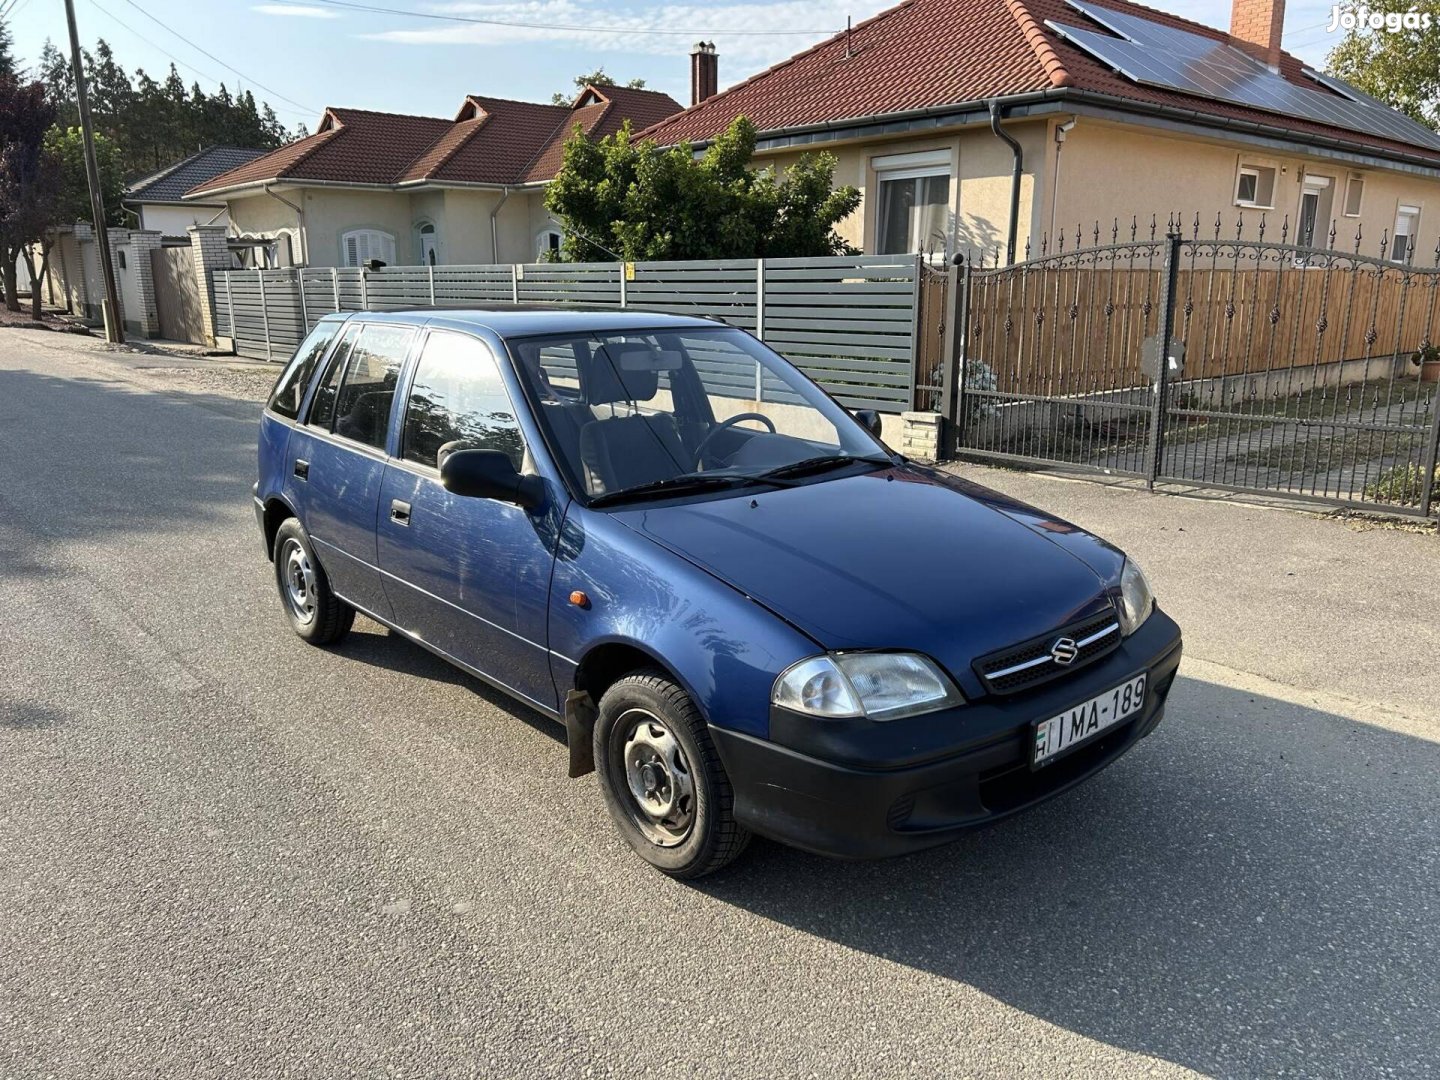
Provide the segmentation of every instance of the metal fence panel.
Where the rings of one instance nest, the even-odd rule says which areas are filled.
[[[897,412],[910,407],[916,348],[919,259],[914,256],[843,257],[822,259],[718,260],[684,262],[385,267],[377,271],[353,268],[226,272],[216,275],[217,325],[227,334],[234,317],[236,350],[243,355],[284,360],[321,317],[330,312],[525,303],[642,309],[715,319],[759,334],[846,405]],[[704,379],[735,392],[756,393],[753,372],[741,373],[732,358],[696,357]],[[779,386],[758,388],[763,400],[785,400],[786,392]]]
[[[1329,247],[1299,247],[1280,240],[1248,239],[1201,236],[1198,225],[1184,233],[1050,253],[1009,267],[967,270],[968,306],[956,314],[965,324],[954,424],[957,450],[965,457],[1050,465],[1236,490],[1271,492],[1405,513],[1429,514],[1434,502],[1440,423],[1440,350],[1440,270],[1385,256],[1373,257]],[[1172,344],[1159,348],[1167,329]]]

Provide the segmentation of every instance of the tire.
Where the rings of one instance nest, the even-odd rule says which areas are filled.
[[[276,582],[284,610],[295,633],[308,643],[319,646],[337,642],[351,630],[355,616],[355,609],[333,594],[324,571],[315,555],[307,535],[297,519],[289,518],[282,523],[276,534],[273,560]]]
[[[747,845],[751,834],[733,818],[733,790],[707,730],[706,723],[685,691],[658,670],[643,669],[617,681],[601,697],[593,737],[594,754],[604,802],[623,837],[640,856],[656,868],[677,879],[693,879],[715,872],[735,859]]]

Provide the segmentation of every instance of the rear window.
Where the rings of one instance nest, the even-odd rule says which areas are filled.
[[[337,320],[320,323],[301,344],[289,364],[281,375],[267,404],[268,408],[279,415],[292,419],[297,418],[301,404],[317,363],[324,355],[344,324]]]

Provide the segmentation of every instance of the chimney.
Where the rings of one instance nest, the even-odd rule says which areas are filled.
[[[1231,21],[1229,32],[1235,44],[1277,72],[1279,68],[1280,48],[1286,0],[1233,0]]]
[[[697,105],[718,93],[718,59],[714,43],[701,41],[696,43],[690,55],[691,61],[692,106]]]

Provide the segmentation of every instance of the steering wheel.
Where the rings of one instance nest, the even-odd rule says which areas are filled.
[[[766,426],[771,434],[776,433],[776,426],[770,418],[758,412],[743,412],[730,417],[716,425],[702,438],[695,451],[694,455],[696,468],[700,467],[703,461],[704,453],[713,439],[723,431],[728,430],[739,423],[747,421],[756,421]]]

